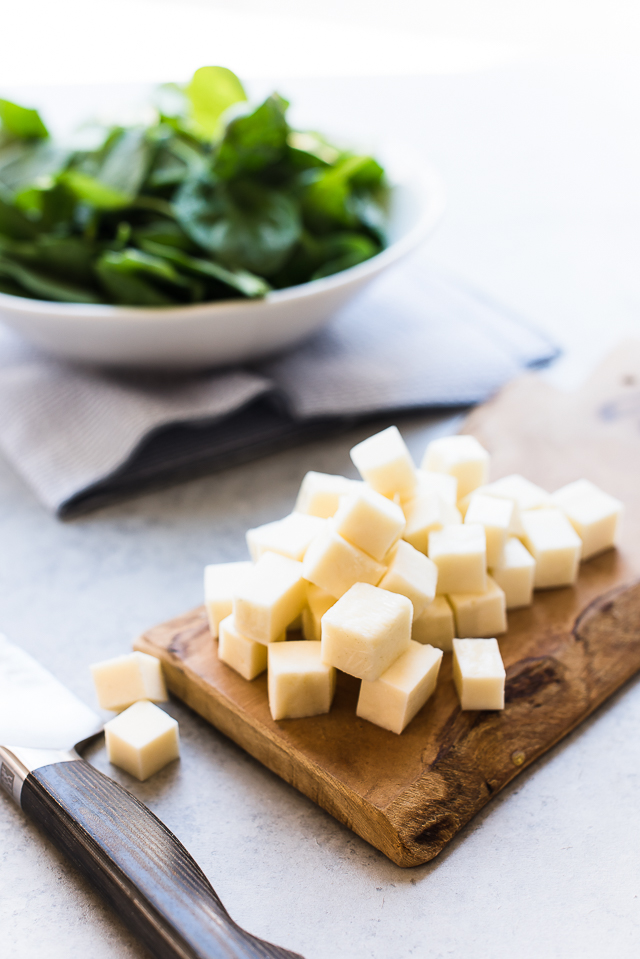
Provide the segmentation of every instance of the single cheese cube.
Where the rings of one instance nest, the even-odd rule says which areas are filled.
[[[490,567],[497,565],[501,560],[511,526],[513,510],[513,503],[508,500],[474,493],[465,516],[465,524],[478,524],[484,527],[486,539],[487,563]]]
[[[377,492],[392,498],[395,493],[406,494],[416,486],[416,471],[409,451],[397,427],[393,426],[372,436],[353,447],[350,453],[351,459],[365,481]]]
[[[107,755],[110,762],[142,781],[147,779],[175,759],[179,758],[179,734],[177,721],[149,701],[139,701],[108,722],[104,726]]]
[[[437,580],[437,568],[434,563],[408,543],[401,540],[394,546],[385,559],[387,570],[379,584],[380,588],[406,596],[413,602],[415,618],[434,600]]]
[[[324,614],[336,601],[336,597],[310,582],[307,588],[307,603],[302,613],[302,631],[306,640],[315,641],[321,641],[321,619]]]
[[[497,640],[493,638],[455,638],[453,642],[453,677],[462,710],[500,710],[504,708],[504,695],[506,675]]]
[[[508,500],[513,504],[513,512],[510,531],[514,536],[521,536],[523,532],[521,513],[526,510],[548,507],[553,505],[549,494],[543,489],[518,474],[512,474],[479,488],[463,501],[458,503],[459,508],[465,513],[471,498],[476,493]]]
[[[341,596],[357,582],[377,584],[385,572],[385,567],[376,561],[366,553],[349,543],[335,532],[334,528],[329,528],[314,540],[308,548],[303,564],[303,574],[305,579],[327,591],[337,598]]]
[[[438,568],[437,594],[445,594],[464,592],[486,592],[486,539],[483,526],[470,525],[449,526],[439,531],[430,533],[428,554]]]
[[[220,622],[218,653],[219,659],[236,671],[247,680],[251,681],[267,669],[267,645],[252,640],[241,634],[237,629],[232,615]],[[283,634],[280,639],[284,641],[287,637]]]
[[[321,642],[297,641],[290,641],[283,644],[268,646],[268,692],[269,706],[273,721],[314,716],[329,712],[332,702],[335,689],[335,669],[321,661]]]
[[[474,437],[466,435],[444,436],[429,443],[421,465],[422,469],[449,474],[456,477],[458,481],[458,498],[461,499],[473,490],[487,482],[489,469],[489,454]]]
[[[125,709],[140,700],[149,700],[155,702],[167,701],[167,693],[160,660],[153,656],[140,652],[127,654],[94,664],[90,667],[100,707],[107,710],[120,711]]]
[[[442,651],[429,645],[423,645],[412,641],[408,649],[374,682],[362,681],[357,707],[357,716],[397,734],[401,733],[434,692],[442,659]]]
[[[491,577],[487,577],[487,590],[483,593],[458,593],[449,595],[448,599],[453,609],[456,625],[456,636],[461,638],[470,637],[489,637],[505,632],[507,628],[506,601],[504,592]]]
[[[618,524],[624,505],[618,500],[603,491],[586,479],[581,479],[565,486],[552,495],[552,499],[555,505],[563,511],[582,541],[582,559],[587,559],[615,545]]]
[[[412,639],[422,644],[429,644],[449,653],[452,649],[452,641],[455,635],[455,629],[453,611],[445,596],[436,596],[435,600],[423,610],[419,616],[414,618],[412,626]]]
[[[581,553],[582,542],[566,517],[559,509],[543,508],[523,512],[522,519],[524,532],[523,539],[525,545],[536,561],[534,588],[546,588],[572,585],[576,580]]]
[[[234,594],[249,571],[253,568],[253,564],[249,561],[222,564],[212,564],[205,567],[204,578],[205,602],[209,621],[210,631],[214,639],[218,637],[219,622],[231,614]]]
[[[435,492],[423,491],[407,502],[404,507],[406,519],[406,525],[403,534],[403,539],[410,543],[414,548],[426,554],[428,550],[429,534],[435,530],[440,530],[447,526],[461,524],[461,516],[456,507],[445,501]]]
[[[518,538],[510,537],[507,542],[501,562],[490,570],[492,577],[505,594],[507,610],[531,605],[533,598],[534,579],[536,563],[534,559]]]
[[[343,476],[310,471],[304,476],[294,508],[296,513],[307,514],[322,518],[329,518],[334,515],[339,505],[340,497],[352,492],[354,481]]]
[[[233,599],[233,615],[237,630],[244,636],[258,642],[269,643],[280,640],[288,625],[300,615],[306,600],[306,586],[302,573],[302,564],[276,553],[268,552],[263,554],[241,585]]]
[[[413,609],[411,601],[406,597],[363,583],[357,583],[336,602],[322,617],[322,661],[360,679],[375,680],[409,647]]]
[[[280,520],[265,524],[259,527],[247,530],[246,539],[250,554],[255,563],[263,553],[270,551],[287,557],[297,561],[301,561],[310,543],[324,528],[326,521],[318,517],[295,512]]]
[[[346,540],[380,562],[385,555],[402,533],[406,522],[402,508],[382,495],[364,486],[360,490],[343,497],[333,520],[333,525],[336,532]]]
[[[405,502],[411,498],[424,492],[436,493],[446,502],[452,506],[456,506],[458,497],[457,492],[458,482],[456,477],[445,473],[430,471],[419,468],[416,472],[417,480],[415,488],[401,498],[403,507]]]

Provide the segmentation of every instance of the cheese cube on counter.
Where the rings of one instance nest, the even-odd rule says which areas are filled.
[[[252,640],[241,634],[236,628],[233,615],[220,622],[218,653],[219,659],[236,671],[247,680],[252,680],[266,670],[268,649],[267,645]],[[285,633],[279,639],[283,641],[287,638]]]
[[[272,552],[265,552],[251,570],[234,596],[233,613],[236,628],[242,635],[257,642],[270,643],[279,640],[289,624],[301,614],[306,600],[306,584],[303,578],[301,563]]]
[[[437,580],[437,568],[433,562],[407,542],[400,540],[384,559],[388,569],[379,583],[380,588],[406,596],[413,602],[415,618],[434,600]]]
[[[145,780],[175,759],[179,758],[179,734],[177,721],[149,701],[139,701],[105,724],[105,742],[109,761],[127,772],[141,781]]]
[[[465,524],[478,524],[484,527],[486,539],[487,562],[488,566],[496,566],[501,560],[511,526],[514,504],[509,500],[474,493],[471,497],[465,516]]]
[[[437,594],[447,594],[465,592],[486,592],[486,539],[483,526],[467,524],[467,525],[448,526],[441,530],[432,532],[429,537],[428,555],[438,568]]]
[[[443,655],[441,650],[412,641],[408,649],[375,681],[362,681],[357,707],[357,716],[397,734],[401,733],[434,692]]]
[[[312,515],[321,518],[329,518],[334,515],[339,505],[340,497],[352,492],[354,481],[343,476],[309,471],[303,478],[294,509],[296,513]]]
[[[582,541],[582,559],[587,559],[615,545],[618,524],[624,505],[612,496],[599,489],[596,485],[585,479],[581,479],[565,486],[552,495],[553,503],[563,511]]]
[[[465,435],[440,437],[428,444],[421,466],[425,470],[445,473],[456,477],[458,482],[457,498],[461,499],[473,490],[488,482],[490,455],[473,436]]]
[[[315,641],[321,641],[321,620],[324,614],[336,601],[336,597],[325,590],[309,582],[307,589],[307,602],[302,613],[302,631],[306,640]]]
[[[295,512],[280,520],[268,523],[256,528],[247,530],[246,539],[249,551],[253,561],[257,561],[263,553],[270,551],[301,562],[310,543],[324,528],[326,521],[318,517]]]
[[[507,610],[532,605],[535,570],[536,562],[520,540],[515,537],[510,537],[507,542],[502,559],[499,565],[491,568],[490,572],[492,577],[505,594]]]
[[[524,512],[522,516],[523,530],[523,542],[535,560],[534,588],[546,588],[572,585],[576,581],[581,554],[582,542],[563,512],[553,508],[541,508]]]
[[[370,437],[353,447],[350,453],[351,458],[363,479],[376,491],[391,498],[396,492],[401,495],[409,493],[416,485],[416,470],[408,449],[397,427],[393,426]]]
[[[205,603],[209,621],[210,632],[214,639],[218,637],[219,622],[231,614],[234,594],[244,578],[253,567],[253,563],[249,561],[222,564],[212,564],[205,567],[204,578]]]
[[[426,554],[428,550],[429,534],[434,531],[442,529],[446,526],[459,524],[463,521],[461,515],[456,507],[445,501],[435,492],[423,491],[404,504],[404,508],[406,519],[406,525],[403,534],[403,539],[410,543],[414,548]]]
[[[505,595],[503,591],[492,578],[487,576],[487,590],[483,593],[461,593],[449,594],[448,599],[453,609],[456,626],[456,636],[461,638],[472,637],[492,637],[505,632],[507,628],[506,605]]]
[[[379,582],[385,571],[385,567],[363,551],[349,543],[330,527],[310,544],[303,562],[303,576],[310,582],[330,593],[337,598],[341,596],[356,583],[360,582],[374,585]]]
[[[500,710],[504,708],[504,695],[506,675],[497,640],[493,638],[455,638],[453,642],[453,677],[462,710]]]
[[[398,539],[402,533],[406,523],[404,513],[399,506],[381,494],[363,485],[360,489],[342,498],[340,504],[333,520],[333,526],[336,532],[354,546],[362,550],[380,562],[390,548]]]
[[[374,682],[409,647],[413,609],[411,601],[406,597],[363,583],[356,583],[322,617],[322,661],[358,678]]]
[[[455,635],[455,628],[453,610],[445,596],[436,596],[435,600],[424,609],[420,615],[414,618],[412,626],[412,640],[424,644],[428,644],[447,652],[452,651],[452,641]]]
[[[127,708],[137,701],[146,700],[161,702],[168,698],[160,660],[153,656],[140,652],[134,652],[94,664],[90,666],[99,704],[101,708],[118,712]]]
[[[274,721],[314,716],[329,712],[335,690],[336,675],[333,667],[321,661],[321,642],[297,641],[291,641],[281,644],[268,646],[268,696],[270,712]]]

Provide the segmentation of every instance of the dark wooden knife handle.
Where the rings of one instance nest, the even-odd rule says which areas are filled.
[[[143,941],[156,959],[302,959],[298,955],[253,937],[233,922],[205,875],[184,847],[163,823],[143,804],[126,790],[83,760],[45,765],[30,773],[23,783],[21,806],[42,828],[58,847],[98,889],[132,931]]]

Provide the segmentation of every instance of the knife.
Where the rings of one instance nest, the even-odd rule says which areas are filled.
[[[81,758],[78,751],[102,731],[102,721],[26,652],[0,637],[0,785],[92,883],[157,959],[303,959],[294,953],[260,940],[240,928],[231,918],[201,869],[171,831],[137,798]]]

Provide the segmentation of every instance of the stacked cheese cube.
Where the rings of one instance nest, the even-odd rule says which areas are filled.
[[[583,479],[551,495],[518,475],[489,483],[489,454],[474,437],[461,435],[433,440],[418,470],[397,428],[391,427],[354,446],[350,454],[362,480],[311,472],[304,477],[293,514],[246,532],[252,561],[206,567],[205,592],[211,630],[221,660],[249,681],[268,670],[268,702],[274,720],[320,715],[330,710],[338,669],[361,681],[357,716],[400,734],[435,689],[443,652],[454,652],[454,680],[463,709],[503,709],[505,673],[496,637],[507,630],[506,610],[531,605],[534,589],[574,584],[580,560],[613,546],[621,504]]]

